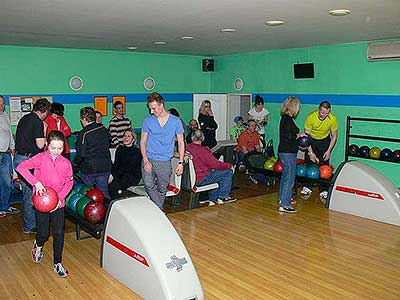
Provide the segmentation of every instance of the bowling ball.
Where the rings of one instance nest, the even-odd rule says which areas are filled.
[[[307,166],[304,164],[299,164],[298,166],[297,164],[296,171],[296,175],[302,177],[306,177],[307,175]]]
[[[357,145],[353,144],[351,145],[349,145],[348,150],[349,155],[354,156],[359,156],[359,147]]]
[[[381,160],[390,161],[391,161],[393,157],[393,153],[389,148],[385,148],[381,150],[380,157]]]
[[[84,210],[87,204],[94,200],[89,198],[84,196],[85,197],[80,198],[77,203],[76,206],[76,211],[79,216],[84,217]]]
[[[331,166],[326,165],[322,165],[319,169],[320,174],[320,178],[325,179],[329,179],[332,175],[332,171],[333,171]]]
[[[381,152],[380,148],[376,147],[372,147],[369,152],[369,156],[374,159],[378,159],[380,158],[380,154]]]
[[[296,163],[297,165],[302,164],[306,163],[305,162],[305,160],[303,159],[297,159]]]
[[[315,165],[312,165],[307,168],[307,177],[313,179],[318,179],[320,176],[319,168]]]
[[[95,224],[100,223],[102,222],[105,216],[106,212],[106,210],[104,206],[101,202],[91,201],[86,206],[84,210],[84,217],[90,222]]]
[[[363,146],[359,148],[359,156],[365,158],[369,158],[369,154],[370,148],[367,146]]]
[[[284,168],[284,166],[282,162],[281,161],[277,161],[274,165],[273,169],[275,172],[282,173]]]
[[[32,198],[32,203],[35,208],[39,211],[44,212],[49,212],[53,210],[57,207],[58,201],[58,195],[56,191],[50,187],[44,187],[47,189],[40,195],[35,193]]]
[[[69,207],[69,203],[70,199],[73,195],[77,193],[77,191],[76,191],[73,189],[72,189],[67,196],[65,200],[66,202],[66,206]]]
[[[69,207],[72,211],[76,212],[76,205],[79,200],[83,197],[85,196],[79,193],[74,193],[76,194],[72,195],[69,201]]]
[[[93,187],[85,185],[81,187],[79,191],[81,194],[86,195],[87,192],[91,189],[93,189]]]
[[[75,183],[73,187],[74,190],[78,192],[79,192],[79,190],[85,185],[82,183]]]
[[[264,169],[269,170],[273,170],[275,162],[277,162],[273,160],[275,159],[269,158],[264,164]]]
[[[312,144],[312,138],[309,136],[301,136],[303,137],[299,137],[297,140],[299,147],[306,148]]]
[[[393,158],[392,156],[393,161],[398,163],[399,161],[400,163],[400,150],[396,150],[394,151],[393,152]]]
[[[104,196],[102,192],[96,188],[87,191],[86,196],[94,201],[101,202],[105,201],[104,200]]]

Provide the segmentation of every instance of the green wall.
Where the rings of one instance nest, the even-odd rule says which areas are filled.
[[[216,69],[211,78],[211,90],[215,93],[238,93],[233,86],[234,79],[238,77],[242,78],[244,82],[244,88],[239,93],[266,94],[289,94],[298,95],[301,101],[301,95],[320,95],[318,102],[324,100],[323,94],[349,95],[349,99],[354,99],[351,95],[373,95],[400,95],[400,61],[367,62],[366,56],[367,42],[360,43],[313,47],[297,49],[278,50],[218,56],[214,57]],[[332,163],[337,167],[344,159],[346,115],[365,117],[393,119],[399,120],[400,110],[398,102],[394,107],[379,107],[379,103],[369,107],[364,103],[353,103],[349,100],[346,105],[333,105],[333,112],[337,115],[339,123],[339,136],[337,144],[332,155]],[[400,138],[400,125],[383,125],[375,123],[364,123],[354,127],[354,131],[363,134]],[[266,96],[266,106],[271,112],[267,129],[267,138],[273,138],[276,148],[279,141],[278,136],[281,104],[284,99],[283,95],[281,100],[271,103]],[[313,62],[315,66],[315,79],[293,80],[293,63]],[[400,187],[400,164],[364,160],[389,176]],[[354,139],[350,142],[360,145],[374,145],[396,149],[400,149],[400,144]],[[303,128],[305,118],[308,113],[317,108],[317,104],[303,104],[297,120],[298,127]]]
[[[149,76],[154,78],[156,82],[155,91],[162,93],[210,93],[210,73],[201,72],[201,61],[203,57],[199,56],[110,51],[26,47],[0,46],[0,94],[7,95],[78,94],[89,94],[86,104],[66,104],[66,116],[74,130],[80,129],[79,118],[79,108],[85,105],[93,105],[93,94],[97,95],[108,94],[114,94],[118,95],[143,93],[143,101],[148,93],[143,86],[143,80]],[[148,113],[144,102],[130,102],[128,96],[127,116],[132,119],[135,127],[141,127],[142,120]],[[174,101],[165,105],[169,107],[176,107],[185,119],[190,119],[192,114],[192,106],[191,102]],[[84,82],[83,88],[76,93],[69,88],[69,79],[75,75],[80,76]],[[111,110],[111,103],[108,107],[109,116],[104,119],[107,124]]]
[[[233,80],[240,76],[244,81],[244,88],[240,93],[321,95],[321,101],[324,94],[351,95],[400,95],[400,61],[391,61],[370,63],[366,59],[367,42],[360,43],[258,52],[229,55],[215,56],[215,72],[201,72],[201,56],[108,51],[0,46],[0,94],[11,95],[39,95],[44,94],[63,95],[89,95],[85,103],[66,102],[66,117],[74,130],[80,129],[79,118],[79,110],[82,106],[93,105],[93,95],[113,94],[118,95],[143,94],[142,102],[127,100],[127,116],[133,121],[134,127],[140,127],[144,117],[149,114],[144,102],[147,92],[143,86],[143,79],[151,75],[156,81],[155,90],[163,94],[220,93],[238,93],[233,87]],[[366,103],[349,103],[345,105],[334,105],[333,110],[339,118],[339,139],[332,157],[333,164],[337,166],[344,158],[344,133],[345,119],[347,115],[399,119],[400,111],[399,105],[395,107],[362,106]],[[266,107],[271,111],[270,122],[267,127],[267,136],[273,138],[277,147],[280,102],[284,100],[271,102],[266,98]],[[294,80],[292,70],[293,63],[315,62],[315,79]],[[388,127],[371,125],[361,126],[363,133],[399,137],[400,130],[396,126]],[[166,103],[167,108],[176,107],[180,112],[184,120],[188,121],[192,115],[192,103],[188,101],[177,101],[171,100]],[[399,165],[378,162],[376,167],[389,175],[396,184],[400,185]],[[74,92],[68,87],[69,79],[74,75],[79,75],[84,81],[84,87],[78,92]],[[306,114],[316,108],[315,104],[303,104],[297,123],[302,127]],[[393,149],[400,148],[399,145],[375,143],[379,146],[388,146]],[[103,119],[107,125],[111,112],[111,103],[108,107],[109,116]],[[358,144],[368,144],[367,141],[353,141]]]

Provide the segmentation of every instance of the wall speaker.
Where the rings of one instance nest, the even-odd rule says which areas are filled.
[[[202,62],[202,71],[205,72],[213,72],[214,70],[214,60],[212,59],[203,59]]]

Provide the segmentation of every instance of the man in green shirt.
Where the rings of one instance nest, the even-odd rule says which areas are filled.
[[[338,124],[336,116],[331,111],[331,104],[327,101],[320,102],[319,108],[308,115],[305,122],[305,132],[311,136],[312,140],[312,144],[305,156],[305,158],[307,165],[312,163],[310,158],[316,158],[320,165],[329,165],[329,161],[331,154],[331,152],[335,145],[337,140]],[[324,186],[320,186],[320,196],[323,201],[328,197],[328,188]],[[312,192],[310,184],[306,183],[301,191],[301,194],[306,195],[310,195]]]

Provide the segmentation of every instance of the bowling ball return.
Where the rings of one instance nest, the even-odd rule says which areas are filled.
[[[100,239],[102,234],[103,228],[103,223],[97,224],[90,223],[90,222],[83,217],[78,215],[78,214],[67,207],[65,207],[65,215],[68,220],[75,224],[75,227],[76,239],[79,240],[85,239],[93,237],[97,239]],[[88,234],[82,234],[81,231],[83,230]]]

